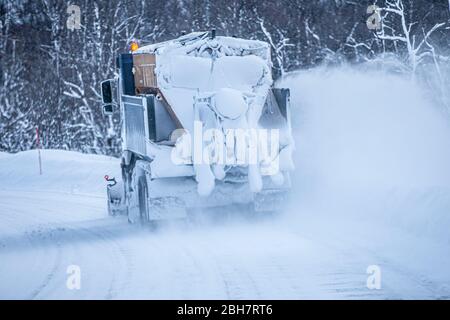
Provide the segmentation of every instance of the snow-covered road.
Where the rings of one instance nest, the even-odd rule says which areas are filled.
[[[332,222],[325,223],[305,218],[305,223],[298,224],[289,217],[267,217],[263,219],[235,219],[182,222],[152,228],[129,225],[125,219],[106,217],[105,198],[100,195],[80,195],[70,192],[1,190],[0,198],[0,298],[65,299],[82,298],[109,299],[126,298],[247,299],[376,298],[450,298],[450,280],[446,273],[426,273],[427,268],[433,272],[450,267],[448,257],[441,247],[434,248],[427,244],[417,247],[418,240],[408,238],[404,235],[392,237],[396,233],[384,230],[384,234],[368,233],[369,228]],[[366,285],[368,265],[379,265],[382,273],[380,290],[369,290]],[[81,290],[70,290],[66,285],[68,277],[67,268],[72,265],[80,266],[81,273]],[[416,251],[407,261],[410,250]],[[383,239],[381,247],[373,245]],[[351,230],[365,230],[362,234]]]

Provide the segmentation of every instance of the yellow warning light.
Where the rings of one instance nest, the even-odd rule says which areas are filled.
[[[137,42],[136,41],[132,41],[134,42],[131,42],[130,47],[131,52],[133,52],[137,50],[138,50],[139,46]]]

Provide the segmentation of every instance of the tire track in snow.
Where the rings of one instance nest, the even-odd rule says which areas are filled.
[[[114,278],[111,284],[105,297],[107,299],[113,299],[117,297],[119,293],[124,292],[130,284],[132,279],[133,274],[135,269],[133,259],[134,259],[130,249],[126,249],[121,243],[116,240],[114,235],[110,230],[106,229],[102,229],[102,233],[94,233],[99,237],[107,243],[111,244],[114,248],[113,252],[114,262],[122,261],[118,263],[124,270],[121,271],[120,274],[122,278],[117,277],[117,272],[114,272]]]
[[[113,267],[128,265],[129,256],[127,256],[125,249],[118,244],[108,229],[109,223],[101,227],[100,231],[92,231],[87,227],[83,227],[75,223],[59,218],[59,212],[55,209],[48,211],[43,214],[34,215],[29,212],[21,212],[20,205],[8,205],[3,202],[1,207],[9,209],[2,211],[9,212],[13,215],[14,221],[20,221],[19,226],[31,226],[25,233],[25,238],[29,242],[33,252],[38,252],[40,255],[42,251],[49,252],[56,250],[55,258],[53,259],[52,264],[41,283],[28,295],[27,299],[47,298],[43,292],[47,289],[47,294],[58,294],[58,289],[62,294],[61,289],[66,290],[66,273],[64,261],[70,262],[67,259],[72,256],[71,260],[78,260],[77,262],[82,265],[88,263],[95,263],[94,261],[90,262],[86,259],[79,260],[86,248],[75,244],[79,240],[92,243],[100,247],[99,253],[109,255],[108,260]],[[127,282],[132,272],[127,270],[124,281],[119,281],[118,277],[123,277],[122,273],[118,276],[118,272],[112,272],[113,279],[112,279],[105,297],[112,298],[121,290]],[[41,206],[42,199],[40,199],[39,194],[49,198],[49,193],[27,193],[27,199],[33,203],[37,203],[37,207]],[[78,297],[86,296],[90,294],[86,289],[87,286],[83,286],[83,290],[77,292]],[[46,254],[38,263],[48,261],[50,255]],[[60,232],[57,226],[64,225],[64,232]],[[5,220],[5,214],[0,217]],[[93,296],[98,296],[95,292]]]
[[[325,241],[319,236],[313,236],[309,235],[308,238],[315,243],[327,248],[331,252],[342,257],[337,261],[345,261],[345,266],[340,262],[338,268],[332,273],[326,272],[321,275],[325,277],[326,282],[321,285],[328,290],[336,292],[338,298],[367,299],[389,299],[414,298],[420,291],[419,297],[427,299],[435,299],[446,295],[439,294],[436,288],[438,286],[424,276],[422,280],[418,279],[418,275],[413,273],[408,270],[407,265],[400,266],[390,259],[386,258],[385,255],[366,246],[363,246],[356,241],[352,241],[351,244],[347,243],[348,240],[338,235],[333,235],[332,240]],[[367,288],[366,283],[367,278],[366,269],[370,264],[377,264],[381,269],[382,275],[381,290],[371,290]],[[354,284],[351,285],[343,285],[345,282]],[[413,296],[410,296],[409,292],[414,292]]]
[[[41,293],[50,283],[61,268],[62,260],[62,256],[61,247],[59,243],[56,244],[57,251],[57,255],[52,268],[47,275],[41,285],[38,286],[31,294],[28,299],[34,300],[38,298]]]
[[[55,246],[42,245],[42,242],[48,242],[48,238],[41,238],[42,232],[42,220],[28,213],[21,211],[17,205],[10,205],[3,203],[1,204],[2,210],[2,214],[1,218],[3,223],[5,219],[12,221],[17,232],[16,235],[22,234],[34,252],[38,252],[39,255],[43,255],[43,261],[49,258],[49,255],[47,251],[50,248],[56,247],[56,253],[53,255],[54,257],[52,265],[47,273],[41,283],[31,290],[31,292],[26,299],[31,300],[37,299],[39,295],[48,285],[52,280],[57,271],[61,268],[62,256],[60,243],[57,241]],[[32,221],[37,229],[27,230],[23,230],[23,224],[18,223],[18,221]],[[42,260],[38,259],[34,259],[34,263],[40,263]],[[41,250],[45,251],[44,255]]]
[[[250,298],[257,299],[261,297],[261,295],[255,280],[251,274],[243,264],[239,262],[233,254],[224,254],[219,250],[221,243],[215,239],[214,235],[208,234],[207,243],[203,244],[204,253],[211,259],[214,269],[218,274],[224,286],[225,294],[227,299],[239,299]],[[222,253],[219,256],[217,253],[218,251]]]

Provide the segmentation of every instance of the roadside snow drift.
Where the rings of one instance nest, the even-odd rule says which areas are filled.
[[[120,163],[118,159],[105,156],[83,154],[76,152],[57,150],[41,150],[42,171],[42,175],[39,174],[39,159],[37,150],[32,150],[15,154],[0,153],[0,189],[13,189],[43,191],[41,192],[52,191],[78,193],[90,193],[103,195],[105,192],[105,175],[120,178]]]

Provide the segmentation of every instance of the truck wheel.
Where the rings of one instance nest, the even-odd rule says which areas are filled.
[[[139,181],[138,187],[139,197],[139,204],[140,218],[142,223],[145,223],[149,221],[148,203],[147,201],[148,195],[148,191],[147,184],[144,177],[141,177]]]

